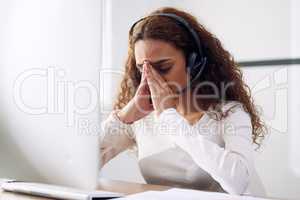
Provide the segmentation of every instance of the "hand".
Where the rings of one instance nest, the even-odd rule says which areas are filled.
[[[154,110],[153,106],[150,102],[151,98],[150,91],[145,74],[145,68],[143,65],[143,70],[140,84],[136,91],[135,95],[130,101],[118,114],[120,120],[126,123],[132,123],[144,117],[150,113]]]
[[[147,60],[144,64],[144,67],[146,71],[146,78],[149,86],[154,109],[155,110],[157,115],[161,115],[159,114],[164,110],[168,108],[176,108],[176,107],[178,100],[177,96],[171,89],[168,85],[166,81],[161,77],[159,73],[156,72]]]

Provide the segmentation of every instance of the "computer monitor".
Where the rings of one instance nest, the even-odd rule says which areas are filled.
[[[0,28],[2,32],[0,39],[0,133],[0,178],[6,178],[17,179],[91,189],[96,186],[99,172],[99,153],[98,141],[100,121],[98,95],[99,76],[101,65],[101,22],[102,9],[100,1],[76,1],[76,3],[67,1],[47,1],[43,2],[29,1],[18,7],[18,2],[2,1],[0,8],[2,18],[7,20],[0,20]]]
[[[97,68],[88,65],[83,69],[78,68],[72,69],[70,68],[58,69],[54,67],[36,68],[32,69],[15,70],[16,76],[11,84],[12,87],[3,87],[0,91],[1,96],[8,96],[0,104],[1,109],[0,118],[0,177],[70,186],[85,189],[94,189],[97,184],[98,175],[100,163],[99,132],[100,123],[96,89],[94,88],[93,84],[97,79]],[[85,79],[78,81],[78,78],[84,73]],[[10,71],[10,67],[1,70]]]

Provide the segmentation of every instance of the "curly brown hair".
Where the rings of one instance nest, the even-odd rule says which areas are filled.
[[[198,35],[201,41],[202,50],[207,59],[206,65],[202,72],[201,76],[195,81],[195,85],[200,82],[207,81],[217,86],[219,94],[223,92],[220,84],[234,83],[234,87],[227,87],[224,95],[219,98],[209,98],[201,99],[198,106],[203,110],[206,111],[211,107],[216,109],[221,102],[233,100],[242,103],[244,110],[251,116],[252,132],[252,136],[253,142],[259,146],[266,132],[265,124],[261,119],[257,110],[249,87],[243,82],[243,75],[239,66],[234,60],[233,56],[226,50],[223,47],[219,39],[218,39],[196,20],[196,18],[187,12],[170,7],[164,7],[153,11],[150,15],[158,13],[173,13],[185,19],[194,29]],[[134,45],[138,40],[149,39],[158,39],[170,43],[176,48],[183,51],[186,58],[192,50],[196,48],[192,37],[189,36],[188,32],[173,19],[162,16],[149,16],[136,25],[132,34],[129,34],[128,55],[125,66],[125,74],[120,85],[120,91],[114,105],[114,109],[121,109],[133,98],[141,80],[141,74],[137,68],[134,53]],[[212,87],[204,86],[197,90],[197,94],[204,95],[214,94],[215,92]]]

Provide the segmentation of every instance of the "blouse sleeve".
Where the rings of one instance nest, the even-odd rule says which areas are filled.
[[[116,114],[119,110],[113,110],[105,120],[101,122],[101,126],[100,145],[101,168],[110,160],[123,151],[127,149],[132,148],[136,146],[135,137],[135,135],[131,124],[127,124],[120,121]]]
[[[209,173],[222,187],[225,191],[231,194],[240,194],[244,193],[249,183],[251,172],[254,169],[253,162],[252,129],[250,116],[241,108],[235,110],[222,120],[222,135],[225,146],[222,147],[201,135],[201,130],[196,130],[197,134],[191,135],[190,136],[186,128],[178,127],[179,125],[190,126],[173,107],[162,112],[159,118],[164,125],[164,126],[172,127],[172,130],[176,132],[170,135],[175,144],[177,145],[188,153],[197,165]]]

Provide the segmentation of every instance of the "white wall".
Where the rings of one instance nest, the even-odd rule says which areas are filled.
[[[294,172],[300,177],[300,152],[298,148],[300,139],[299,134],[299,130],[298,126],[300,121],[299,117],[300,105],[300,95],[298,85],[297,83],[299,79],[300,71],[300,65],[295,65],[289,69],[289,100],[290,104],[289,109],[290,113],[289,118],[289,133],[291,134],[290,139],[290,143],[291,147],[289,156],[290,164]],[[300,1],[292,0],[291,3],[291,43],[291,56],[294,58],[300,58],[300,28],[299,24],[300,18],[300,13],[297,11],[300,7]]]

